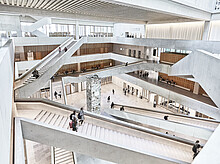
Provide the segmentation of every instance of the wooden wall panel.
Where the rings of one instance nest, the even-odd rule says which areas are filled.
[[[166,62],[173,63],[173,64],[177,62],[186,56],[186,54],[171,53],[161,53],[160,57],[160,61],[162,62]]]

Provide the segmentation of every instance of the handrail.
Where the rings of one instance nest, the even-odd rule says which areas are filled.
[[[39,66],[49,58],[56,52],[58,51],[59,47],[63,47],[65,45],[71,40],[74,38],[70,38],[68,39],[60,46],[59,46],[50,53],[39,62],[36,64],[31,68],[19,77],[16,79],[14,80],[17,81],[23,78],[32,72],[33,72],[33,70],[37,68]]]
[[[189,145],[194,145],[194,142],[191,141],[186,139],[178,138],[180,137],[169,136],[160,132],[142,127],[140,126],[135,125],[121,121],[110,118],[100,115],[88,111],[84,111],[84,114],[88,116],[93,118],[98,119],[122,126],[140,131],[154,135],[164,138],[170,139],[175,141],[183,143]],[[21,99],[16,99],[15,102],[24,102],[29,103],[27,102],[39,103],[43,103],[60,108],[64,110],[73,111],[79,112],[81,110],[68,105],[66,105],[56,102],[46,99],[33,99],[23,98]]]
[[[184,117],[186,118],[198,120],[211,122],[216,123],[218,123],[219,125],[220,121],[216,120],[206,119],[208,118],[202,118],[196,117],[185,115],[172,113],[160,111],[156,111],[151,109],[143,108],[131,106],[120,104],[115,104],[114,102],[114,106],[123,106],[128,108],[139,109],[137,110],[147,111],[151,112],[164,114],[169,115],[177,116],[180,117]]]

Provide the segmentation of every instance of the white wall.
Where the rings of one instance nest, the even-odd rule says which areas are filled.
[[[135,24],[127,24],[121,23],[118,23],[114,24],[114,36],[125,37],[125,32],[130,32],[132,34],[142,35],[142,37],[145,36],[145,25]]]
[[[204,27],[204,22],[200,21],[199,22],[195,22],[177,23],[157,24],[151,24],[146,26],[146,37],[148,38],[152,38],[169,39],[175,39],[194,40],[201,40],[203,35]]]
[[[14,61],[14,52],[12,44],[11,45],[11,46],[7,48],[8,47],[4,47],[0,49],[0,78],[1,76],[0,85],[0,92],[1,90],[0,99],[0,146],[1,144],[0,153],[0,163],[9,164],[10,158],[10,143],[11,133],[12,105],[13,85],[13,81]]]
[[[19,16],[5,15],[0,15],[0,31],[17,31],[19,36],[19,33],[21,37],[21,29]]]

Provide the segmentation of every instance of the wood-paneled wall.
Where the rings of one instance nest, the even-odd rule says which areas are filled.
[[[26,61],[27,59],[27,54],[29,51],[29,49],[32,53],[33,51],[34,57],[35,60],[39,60],[45,57],[46,56],[60,45],[44,45],[42,46],[24,46],[24,52]]]
[[[195,82],[182,78],[174,76],[168,76],[167,74],[161,73],[159,71],[159,76],[160,76],[165,80],[169,79],[167,80],[171,81],[172,80],[177,83],[175,84],[178,85],[182,87],[190,89],[191,93],[192,91],[193,93],[194,87]],[[204,94],[207,95],[207,94],[201,86],[199,88],[199,93],[197,94],[202,95]]]
[[[186,56],[187,54],[172,53],[168,53],[164,52],[165,53],[161,53],[160,57],[160,61],[162,62],[166,62],[171,63],[173,64],[177,62]]]
[[[99,43],[95,44],[83,44],[80,48],[80,55],[94,54],[101,53],[108,53],[113,51],[113,44],[111,43]]]
[[[176,82],[176,85],[182,86],[182,87],[190,89],[190,91],[194,92],[193,91],[194,87],[194,82],[192,81],[190,81],[186,79],[174,76],[168,76],[168,75],[163,73],[159,73],[159,76],[163,77],[162,78],[166,80],[168,79],[169,81],[174,80],[172,81]]]

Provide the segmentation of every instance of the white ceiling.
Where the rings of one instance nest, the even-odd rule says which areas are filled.
[[[188,21],[192,21],[191,19],[165,14],[138,8],[133,7],[123,4],[116,4],[112,2],[106,2],[99,0],[0,0],[0,3],[7,7],[7,5],[28,8],[53,11],[57,12],[73,14],[81,14],[83,15],[109,18],[114,18],[126,20],[131,20],[149,22],[167,22]]]

